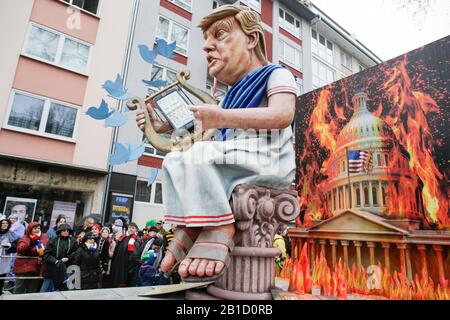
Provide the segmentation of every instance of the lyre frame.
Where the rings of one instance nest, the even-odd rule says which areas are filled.
[[[194,142],[210,140],[216,133],[217,129],[210,129],[204,132],[202,132],[196,128],[189,135],[189,139],[179,139],[178,137],[173,140],[162,137],[153,127],[151,121],[151,116],[147,109],[147,103],[151,101],[159,95],[176,86],[180,86],[204,103],[207,104],[218,105],[217,101],[207,93],[190,85],[186,81],[190,79],[190,70],[181,70],[176,74],[177,81],[144,99],[138,97],[134,97],[127,102],[127,106],[130,110],[134,111],[139,108],[144,111],[145,119],[145,126],[144,133],[147,139],[152,146],[161,152],[168,153],[174,151],[179,151],[188,149]]]

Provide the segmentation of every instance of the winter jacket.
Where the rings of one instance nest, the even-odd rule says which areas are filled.
[[[75,239],[70,236],[66,238],[61,237],[57,237],[50,240],[46,249],[44,253],[44,278],[54,279],[57,270],[56,265],[57,261],[59,261],[64,258],[70,258],[71,254],[75,251]]]
[[[42,226],[37,222],[32,222],[27,226],[26,234],[19,241],[17,245],[17,257],[15,261],[14,268],[14,274],[33,273],[42,276],[43,266],[43,257],[40,257],[37,248],[37,241],[33,241],[30,237],[32,228],[37,225]],[[48,243],[48,237],[43,233],[41,233],[39,240],[44,246],[45,249]],[[28,258],[19,258],[23,256]]]
[[[109,273],[110,265],[110,261],[111,259],[109,255],[110,242],[110,238],[106,239],[99,237],[97,244],[100,256],[100,265],[102,273],[104,270],[108,275]]]
[[[72,264],[80,266],[81,276],[81,290],[90,289],[96,289],[100,279],[100,255],[97,250],[93,252],[88,249],[85,245],[83,245],[75,251],[71,258]]]
[[[57,227],[52,227],[54,228],[50,228],[47,232],[46,235],[48,236],[49,240],[50,240],[57,237],[56,230]]]

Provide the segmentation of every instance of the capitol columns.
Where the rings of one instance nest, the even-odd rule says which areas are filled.
[[[397,246],[400,253],[401,272],[407,274],[407,275],[410,280],[414,279],[412,277],[412,273],[410,257],[408,245],[404,243],[397,244]]]
[[[324,257],[326,257],[326,247],[325,247],[327,243],[327,240],[323,240],[323,239],[319,241],[321,249],[320,254],[321,255],[323,254]]]
[[[445,275],[443,259],[442,254],[443,249],[441,245],[433,245],[433,249],[437,258],[438,263],[439,277],[441,279],[445,279]]]
[[[361,252],[362,242],[360,241],[353,241],[354,245],[356,249],[356,256],[357,266],[360,267],[362,266]]]
[[[336,264],[336,247],[338,243],[336,240],[331,240],[329,241],[331,246],[332,252],[332,267],[334,268]]]
[[[343,240],[341,240],[341,244],[343,248],[344,260],[348,267],[349,264],[348,253],[348,251],[349,241]]]
[[[310,248],[309,252],[310,262],[311,268],[314,265],[315,261],[315,239],[308,239],[308,241]]]
[[[384,261],[385,267],[388,271],[390,274],[390,256],[389,251],[390,247],[390,243],[382,243],[382,246],[384,250]]]
[[[426,251],[427,249],[425,244],[419,244],[418,243],[417,248],[420,254],[421,264],[422,270],[426,276],[428,276],[427,261],[426,255]]]
[[[376,243],[372,242],[367,242],[367,245],[369,249],[370,253],[370,263],[371,265],[375,265],[375,251]]]

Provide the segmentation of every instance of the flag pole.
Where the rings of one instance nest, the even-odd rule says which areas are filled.
[[[350,178],[350,168],[349,157],[348,148],[345,148],[346,152],[347,163],[347,167],[348,181],[350,196],[350,203],[349,208],[351,209],[353,208],[352,195],[352,188]]]

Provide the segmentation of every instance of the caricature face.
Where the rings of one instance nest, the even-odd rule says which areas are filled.
[[[25,220],[27,216],[27,208],[26,206],[22,204],[19,204],[12,207],[11,211],[11,215],[17,215],[18,218],[20,222],[26,221]]]
[[[240,26],[238,21],[233,17],[228,17],[214,23],[204,34],[205,41],[203,49],[207,54],[208,67],[209,73],[212,77],[216,77],[220,81],[231,85],[237,82],[245,73],[247,65],[251,58],[251,54],[255,46],[251,47],[249,37],[243,31]]]

